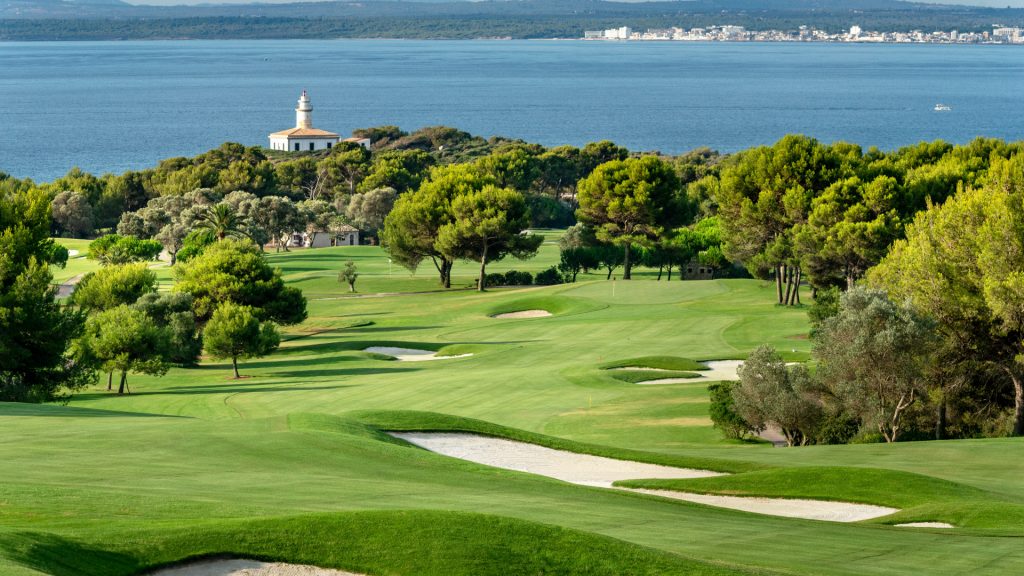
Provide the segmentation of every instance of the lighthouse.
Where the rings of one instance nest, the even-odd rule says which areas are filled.
[[[313,109],[306,90],[303,90],[299,99],[296,109],[296,127],[301,128],[312,129],[312,113]]]
[[[307,91],[303,90],[295,108],[296,118],[296,127],[289,129],[269,134],[270,148],[274,150],[298,152],[330,149],[339,142],[339,134],[314,128],[312,122],[312,114],[313,108]]]

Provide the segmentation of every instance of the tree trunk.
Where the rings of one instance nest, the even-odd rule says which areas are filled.
[[[1015,436],[1020,436],[1024,435],[1024,384],[1015,372],[1011,372],[1011,378],[1014,388],[1014,400],[1015,404],[1014,417],[1014,422],[1012,434]]]
[[[113,370],[112,370],[108,372],[108,384],[107,391],[111,391],[112,389],[112,382]]]
[[[431,257],[439,273],[440,283],[444,288],[450,288],[450,276],[452,264],[445,258],[441,258],[440,264],[438,263],[436,257]]]
[[[614,271],[614,267],[608,266],[607,268],[608,272],[607,273],[606,280],[611,280],[613,269]]]
[[[660,263],[658,272],[657,281],[661,281],[663,272],[664,268],[664,265]]]
[[[669,283],[672,279],[672,276],[673,264],[669,263],[667,273],[667,280]]]
[[[482,292],[485,288],[485,271],[487,259],[488,246],[486,242],[484,242],[482,248],[482,253],[480,261],[480,268],[478,286],[478,291]]]
[[[127,376],[126,371],[122,371],[118,393],[119,395],[123,395],[125,391],[126,387],[126,380]]]
[[[784,299],[782,303],[787,306],[791,304],[792,288],[792,269],[788,266],[783,265],[783,275],[785,279],[785,284],[786,286]]]
[[[783,280],[783,265],[779,263],[776,267],[775,277],[776,276],[777,299],[779,304],[783,304],[783,290],[782,286]]]
[[[945,398],[943,397],[938,404],[937,411],[937,415],[935,435],[935,440],[942,440],[945,435],[945,430],[947,419],[947,406]]]
[[[174,252],[168,251],[168,253],[170,257],[170,266],[174,266],[176,263],[176,256],[177,252],[175,250]]]
[[[350,288],[350,292],[354,293],[355,291],[356,293],[355,286],[355,282],[353,281],[349,281],[351,282],[348,282]]]
[[[793,286],[793,301],[794,305],[800,304],[800,284],[804,279],[804,271],[797,265],[797,279]]]
[[[237,356],[232,356],[232,363],[234,378],[239,380],[240,376],[238,369],[237,360]]]
[[[631,244],[626,242],[624,249],[624,260],[623,264],[624,268],[623,280],[631,280],[631,270],[632,266],[631,255]]]

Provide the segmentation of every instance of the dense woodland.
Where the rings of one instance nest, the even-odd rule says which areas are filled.
[[[476,2],[322,2],[313,3],[191,6],[133,6],[117,3],[64,3],[45,0],[21,0],[10,3],[8,10],[0,12],[0,40],[59,40],[291,38],[580,38],[584,31],[629,26],[635,29],[737,25],[753,30],[794,30],[806,25],[837,34],[855,24],[869,30],[888,31],[931,30],[990,31],[993,24],[1024,27],[1024,10],[933,5],[873,0],[850,2],[819,0],[780,3],[763,0],[703,0],[680,2],[607,2],[587,0],[543,0]]]
[[[535,228],[570,227],[561,240],[561,264],[536,278],[542,284],[574,282],[581,271],[600,271],[629,281],[638,266],[668,278],[693,263],[721,275],[749,275],[773,283],[777,306],[807,306],[813,324],[814,358],[808,366],[788,366],[774,349],[758,349],[748,360],[737,383],[715,387],[713,418],[726,433],[739,438],[774,426],[793,444],[1024,434],[1024,288],[1024,144],[982,138],[962,146],[932,141],[889,152],[795,136],[725,157],[705,148],[675,157],[631,152],[609,141],[551,148],[502,138],[483,139],[452,128],[434,126],[411,133],[386,125],[357,132],[374,140],[373,150],[343,144],[329,151],[290,154],[230,143],[193,158],[170,158],[151,169],[97,177],[74,169],[58,180],[39,184],[3,175],[0,183],[0,399],[40,401],[61,398],[105,373],[109,386],[125,392],[129,373],[162,374],[173,364],[192,365],[201,351],[233,360],[267,354],[278,344],[277,327],[303,321],[306,301],[265,262],[263,249],[287,250],[293,233],[328,234],[353,224],[410,271],[427,264],[436,268],[440,287],[449,288],[454,261],[479,263],[477,287],[534,282],[511,273],[494,279],[486,265],[504,258],[530,258],[543,240]],[[51,236],[94,237],[89,254],[105,266],[85,277],[68,303],[56,300],[49,269],[68,257]],[[155,277],[145,264],[163,252],[176,271],[174,292],[157,294]],[[340,274],[354,286],[355,269]]]

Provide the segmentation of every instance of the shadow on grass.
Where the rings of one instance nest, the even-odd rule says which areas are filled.
[[[299,386],[276,382],[272,385],[226,386],[207,385],[203,386],[184,386],[155,391],[148,391],[132,394],[138,396],[168,394],[178,395],[183,394],[230,394],[252,392],[295,391],[316,391],[340,389],[351,387],[350,385]]]
[[[135,397],[169,395],[233,394],[251,392],[304,391],[316,391],[340,389],[351,387],[351,385],[334,385],[312,386],[292,385],[278,381],[264,385],[258,385],[254,384],[245,386],[235,385],[199,384],[192,386],[178,386],[154,390],[133,391],[123,396],[127,397]],[[98,392],[78,395],[75,400],[85,402],[98,399],[104,399],[116,396],[116,392]],[[302,384],[305,380],[300,380],[295,384]]]
[[[104,576],[112,574],[131,574],[137,572],[140,567],[138,560],[128,555],[103,550],[84,543],[47,533],[24,532],[7,535],[0,539],[0,549],[6,557],[19,564],[52,576]]]
[[[438,342],[424,342],[385,340],[362,340],[356,341],[348,340],[340,341],[331,341],[297,345],[287,347],[287,353],[291,355],[299,353],[321,353],[351,351],[361,352],[370,347],[397,347],[437,351],[448,346],[459,345],[475,345],[486,346],[509,345],[519,345],[531,343],[538,340],[501,341],[476,342],[472,341]],[[366,359],[356,356],[351,357],[336,357],[337,361],[343,358],[349,360]],[[280,362],[267,362],[266,366],[281,366]],[[315,360],[315,363],[328,363],[323,359]],[[256,366],[260,363],[251,363],[246,366]],[[364,328],[359,332],[366,332]]]
[[[0,417],[22,416],[45,417],[101,418],[112,417],[135,417],[158,418],[182,418],[178,416],[133,412],[126,412],[66,406],[8,403],[0,403]],[[90,396],[100,396],[96,394],[75,394],[74,399],[86,399]]]
[[[349,356],[342,355],[338,356],[320,356],[311,358],[289,359],[282,359],[274,360],[270,358],[262,360],[245,362],[239,364],[240,371],[244,371],[256,369],[286,369],[292,367],[315,365],[332,365],[344,362],[353,362],[365,359],[358,356]],[[230,363],[210,364],[222,370],[230,372],[231,368]],[[266,375],[272,376],[275,373]]]
[[[357,369],[326,369],[319,369],[288,371],[279,372],[275,374],[283,377],[300,379],[322,377],[349,376],[358,376],[384,374],[406,373],[418,370],[420,368],[413,368]],[[287,388],[293,390],[297,388]]]
[[[382,327],[370,326],[339,329],[341,331],[357,331],[361,333],[391,332],[423,330],[431,329],[444,328],[444,326],[426,325],[428,326],[406,326]]]

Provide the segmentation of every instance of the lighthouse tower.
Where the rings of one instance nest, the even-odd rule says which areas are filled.
[[[339,134],[314,128],[312,124],[312,105],[307,92],[303,90],[295,110],[296,116],[296,127],[273,133],[269,135],[271,149],[275,150],[296,152],[301,151],[311,151],[329,149],[339,142]]]
[[[296,127],[310,129],[312,128],[312,105],[305,89],[303,90],[298,102],[296,109]]]

